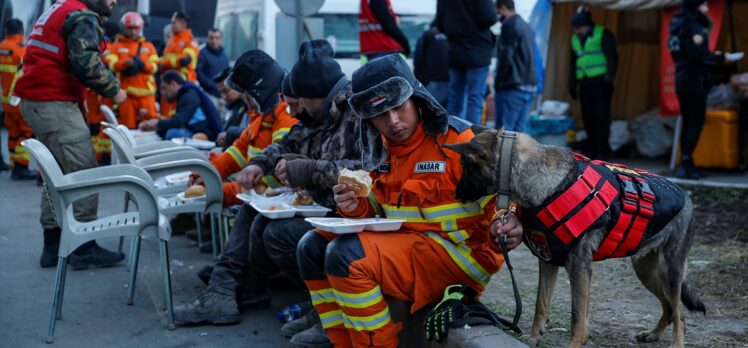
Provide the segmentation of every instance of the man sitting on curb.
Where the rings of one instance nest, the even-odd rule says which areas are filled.
[[[393,54],[369,62],[353,74],[353,94],[349,100],[352,110],[362,119],[360,138],[363,148],[362,163],[373,179],[372,192],[368,197],[356,197],[352,187],[342,184],[333,186],[339,214],[356,218],[380,216],[407,220],[397,232],[367,232],[339,235],[317,230],[308,232],[298,244],[298,261],[301,274],[309,290],[314,305],[333,344],[340,347],[359,346],[396,347],[402,323],[393,323],[384,294],[412,304],[411,313],[442,298],[445,287],[454,284],[465,284],[479,293],[502,265],[503,259],[492,239],[488,227],[494,214],[495,196],[486,196],[474,202],[461,203],[453,197],[462,172],[459,154],[445,150],[443,144],[467,142],[474,136],[467,123],[449,115],[415,78],[404,60]],[[522,230],[516,218],[511,218],[505,225],[495,220],[491,230],[508,233],[508,247],[516,247],[521,240]]]
[[[201,133],[205,134],[209,140],[214,140],[221,128],[221,121],[216,108],[208,96],[199,86],[187,81],[176,70],[169,70],[161,78],[161,94],[168,100],[177,102],[176,110],[173,117],[166,119],[153,119],[140,122],[138,129],[145,131],[155,131],[163,138],[168,140],[174,138],[191,138],[194,134]]]

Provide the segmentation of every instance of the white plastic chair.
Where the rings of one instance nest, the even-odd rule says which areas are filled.
[[[183,200],[165,189],[159,189],[159,208],[162,213],[169,215],[183,213],[210,214],[211,232],[214,241],[216,241],[216,217],[221,214],[223,207],[223,188],[221,176],[207,159],[204,154],[187,151],[174,152],[151,156],[139,159],[135,159],[129,146],[121,133],[109,128],[103,131],[111,138],[114,152],[122,163],[133,164],[142,168],[155,180],[162,178],[168,175],[188,171],[197,173],[203,178],[206,194],[204,199]],[[136,245],[130,247],[134,261],[133,265],[137,265],[137,253],[139,249],[139,242],[136,237]],[[202,245],[202,225],[198,216],[197,227],[198,243]],[[218,248],[213,247],[214,258],[218,256]],[[219,228],[223,229],[223,224],[218,223]],[[183,191],[186,187],[179,188],[179,192]]]
[[[168,329],[174,329],[174,324],[168,249],[171,230],[167,219],[159,213],[157,199],[152,180],[145,171],[135,166],[125,164],[100,167],[63,174],[52,154],[42,143],[34,139],[28,139],[21,143],[34,157],[37,161],[49,194],[48,198],[54,211],[55,218],[62,231],[58,251],[58,260],[52,307],[46,342],[53,343],[56,320],[61,318],[67,267],[68,256],[82,244],[100,238],[122,236],[132,236],[138,238],[145,233],[152,233],[158,236],[160,243],[161,268],[163,281],[164,304],[168,319]],[[88,222],[77,221],[73,215],[72,202],[89,195],[110,191],[123,191],[132,196],[138,207],[138,211],[116,214]],[[135,272],[131,272],[129,293],[134,291]]]

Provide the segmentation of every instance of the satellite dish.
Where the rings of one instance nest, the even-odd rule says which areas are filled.
[[[317,13],[324,3],[324,0],[298,0],[301,4],[301,12],[304,17],[312,15]],[[275,0],[276,5],[278,6],[283,13],[289,16],[294,17],[296,13],[296,0]]]

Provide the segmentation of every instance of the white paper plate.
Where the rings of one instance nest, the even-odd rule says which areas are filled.
[[[298,215],[306,217],[321,217],[333,210],[317,204],[309,205],[291,205],[290,203],[293,199],[293,193],[284,197],[279,196],[273,197],[265,197],[256,194],[252,191],[253,194],[238,193],[235,197],[249,204],[259,212],[262,213],[258,207],[265,207],[269,205],[275,205],[283,207],[286,210],[293,211],[294,215]],[[269,218],[284,218],[294,216],[273,217],[263,214],[265,216]],[[270,215],[277,216],[278,214],[269,212]]]
[[[347,218],[306,218],[305,220],[314,226],[323,230],[326,231],[339,234],[354,233],[365,231],[398,231],[405,220],[378,218],[353,219]]]
[[[194,197],[185,197],[185,192],[181,192],[177,194],[177,196],[178,198],[183,201],[189,201],[194,200],[205,199],[205,195]]]
[[[317,204],[311,205],[290,205],[297,213],[299,215],[306,217],[321,217],[326,216],[328,212],[333,210]]]
[[[293,209],[290,205],[283,203],[264,203],[250,202],[250,205],[262,215],[270,219],[281,219],[293,217],[296,213],[295,209]]]
[[[175,184],[189,181],[189,178],[191,174],[190,170],[185,172],[177,173],[165,176],[164,178],[167,182],[171,184]]]
[[[210,150],[216,147],[215,143],[211,141],[203,140],[188,138],[173,138],[171,141],[179,145],[183,145],[193,147],[197,149],[204,150]]]

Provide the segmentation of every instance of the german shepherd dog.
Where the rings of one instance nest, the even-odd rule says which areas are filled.
[[[691,245],[693,236],[692,226],[693,204],[684,192],[685,202],[679,212],[659,230],[640,243],[631,256],[633,267],[640,281],[661,302],[662,314],[654,329],[640,333],[635,338],[640,342],[657,342],[668,325],[673,322],[673,336],[672,347],[684,347],[684,316],[680,307],[681,302],[690,310],[706,311],[704,305],[685,280],[687,255]],[[520,209],[539,206],[562,188],[567,187],[579,177],[579,170],[573,153],[568,149],[541,145],[526,134],[520,134],[511,147],[510,182],[511,199]],[[500,145],[503,130],[496,130],[473,126],[473,130],[477,135],[468,143],[444,145],[462,155],[463,175],[457,187],[456,196],[463,201],[475,200],[482,196],[496,193],[499,185]],[[608,232],[604,226],[599,228],[585,230],[569,253],[564,266],[569,276],[572,296],[571,339],[566,347],[579,347],[586,343],[588,336],[588,315],[592,256]],[[531,343],[536,344],[543,333],[550,314],[550,302],[557,277],[559,266],[539,260],[539,283],[534,316],[530,338]],[[525,242],[529,231],[525,226]]]

